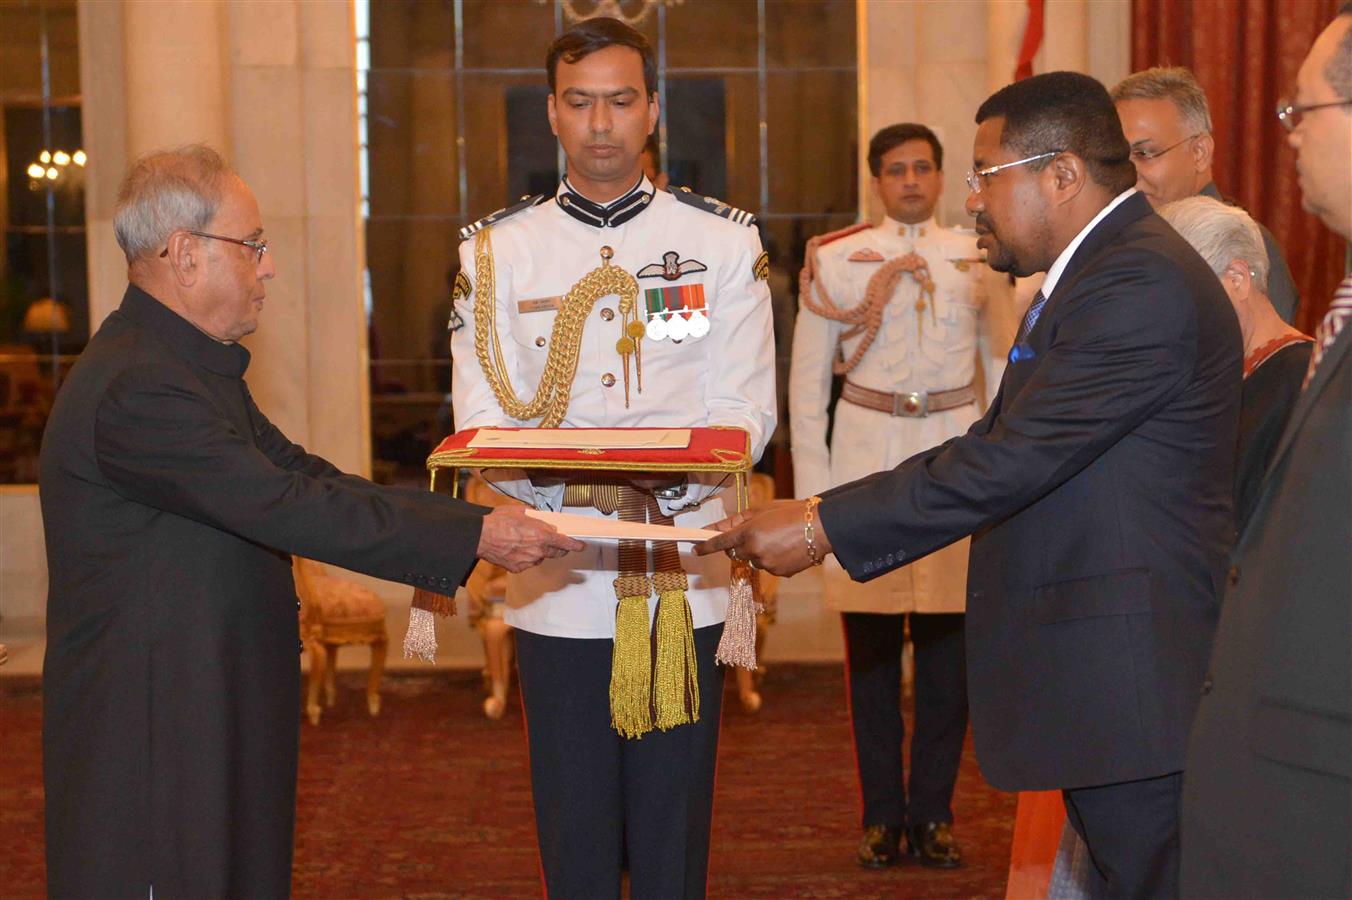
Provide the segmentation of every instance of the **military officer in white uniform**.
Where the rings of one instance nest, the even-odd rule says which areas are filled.
[[[564,296],[591,271],[617,266],[637,279],[638,302],[627,310],[618,295],[601,296],[584,320],[563,427],[730,426],[745,430],[757,458],[775,426],[774,348],[766,262],[751,215],[687,191],[657,192],[641,171],[640,152],[658,117],[653,51],[641,35],[614,19],[594,18],[576,25],[554,42],[548,54],[550,123],[566,154],[568,175],[553,194],[531,198],[464,229],[452,320],[453,404],[456,428],[540,425],[508,416],[476,348],[476,313],[492,308],[501,368],[517,397],[528,402],[542,382]],[[616,628],[618,552],[614,543],[594,542],[581,552],[508,580],[505,619],[516,628],[539,839],[547,892],[551,898],[619,897],[623,849],[627,851],[632,897],[703,897],[705,890],[722,677],[713,660],[728,601],[729,564],[725,556],[694,557],[681,545],[698,665],[698,721],[628,739],[613,731],[607,701]],[[725,516],[718,478],[694,476],[679,484],[646,484],[678,526],[702,526]],[[517,476],[501,486],[538,507],[601,516],[595,505],[570,505],[562,479]],[[631,354],[617,346],[638,321],[645,325]]]
[[[992,398],[978,395],[981,373],[993,392],[1005,365],[991,338],[985,307],[984,272],[973,234],[937,225],[933,213],[942,189],[942,146],[929,128],[914,123],[885,127],[872,138],[868,157],[873,184],[887,214],[878,227],[861,225],[815,239],[809,247],[792,350],[789,409],[796,495],[805,498],[876,471],[888,470],[914,454],[966,431]],[[903,832],[909,853],[931,867],[954,867],[961,861],[951,830],[951,802],[967,721],[963,624],[968,541],[964,540],[868,584],[853,583],[831,556],[825,564],[826,605],[843,613],[852,719],[863,800],[864,835],[857,854],[862,865],[890,866],[900,857]],[[903,781],[900,659],[907,616],[915,654],[915,721],[910,782]],[[827,449],[827,416],[833,371],[845,378]]]

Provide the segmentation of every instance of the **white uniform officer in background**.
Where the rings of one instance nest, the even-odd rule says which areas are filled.
[[[890,469],[914,454],[966,431],[992,398],[980,395],[979,365],[991,394],[999,383],[1005,363],[991,339],[983,280],[990,277],[971,233],[939,226],[933,214],[942,189],[942,147],[929,127],[906,123],[883,128],[870,141],[868,161],[886,216],[878,227],[860,225],[814,239],[809,245],[792,351],[789,405],[796,497],[810,497],[873,472]],[[885,867],[897,862],[904,832],[909,853],[931,867],[959,866],[960,852],[951,832],[951,803],[967,721],[964,620],[968,540],[963,540],[868,584],[853,583],[831,556],[824,569],[826,607],[843,612],[852,721],[863,799],[863,836],[857,855],[862,866]],[[903,777],[900,661],[907,615],[915,659],[915,718],[909,783]],[[827,449],[828,410],[833,372],[845,376]]]
[[[558,385],[569,405],[558,427],[663,427],[734,426],[749,433],[752,454],[758,458],[775,426],[774,348],[766,261],[751,215],[686,191],[658,192],[641,172],[640,153],[658,118],[655,57],[643,36],[613,18],[595,18],[577,24],[553,43],[547,57],[550,123],[567,157],[567,176],[554,194],[531,198],[464,229],[452,322],[453,402],[456,429],[542,424],[504,413],[503,383],[525,402],[540,388],[565,295],[596,269],[616,266],[637,279],[638,301],[628,310],[618,294],[601,295],[581,324],[572,385]],[[693,623],[699,706],[696,721],[625,738],[614,727],[608,702],[617,619],[616,577],[625,573],[615,543],[595,542],[563,563],[509,579],[504,618],[515,628],[539,839],[547,892],[551,898],[618,898],[625,849],[633,897],[703,897],[705,890],[722,680],[714,661],[728,599],[729,563],[725,556],[694,557],[683,544],[679,556]],[[644,485],[679,526],[701,526],[726,516],[717,478],[693,476],[687,482]],[[607,508],[594,484],[574,494],[583,478],[523,478],[502,487],[540,508],[598,516]],[[476,342],[476,315],[491,317],[498,340],[498,384],[486,372]]]

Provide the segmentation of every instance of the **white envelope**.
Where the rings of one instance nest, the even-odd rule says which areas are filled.
[[[655,541],[700,542],[720,534],[715,530],[626,522],[615,519],[527,509],[526,514],[552,525],[563,534],[579,539],[626,539]]]

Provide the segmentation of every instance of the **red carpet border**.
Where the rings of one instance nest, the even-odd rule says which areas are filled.
[[[382,715],[373,719],[366,714],[360,673],[340,676],[338,702],[317,728],[302,724],[293,892],[296,898],[512,898],[541,896],[523,728],[515,696],[504,719],[491,723],[479,712],[482,696],[476,672],[430,670],[428,675],[386,677]],[[945,872],[911,865],[875,872],[859,868],[852,859],[858,835],[858,796],[840,667],[783,664],[772,669],[762,689],[766,704],[757,715],[746,714],[730,689],[724,704],[709,893],[716,898],[1003,898],[1016,797],[993,790],[980,779],[968,739],[954,803],[955,831],[965,854],[965,867]],[[32,680],[0,679],[0,883],[7,898],[44,896],[40,748],[41,696]]]

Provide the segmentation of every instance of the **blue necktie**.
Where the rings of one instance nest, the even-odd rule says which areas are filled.
[[[1013,363],[1026,359],[1032,359],[1036,354],[1027,342],[1027,338],[1031,331],[1035,327],[1041,312],[1047,301],[1046,297],[1040,289],[1035,295],[1025,315],[1016,340],[1009,353],[1009,362]]]

